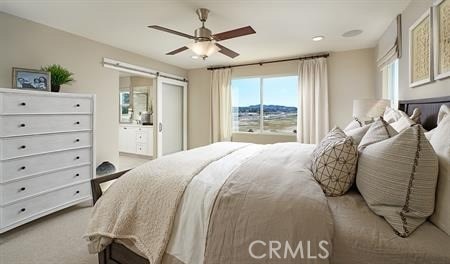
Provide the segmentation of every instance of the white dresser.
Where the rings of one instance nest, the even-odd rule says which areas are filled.
[[[90,180],[93,176],[95,168],[94,156],[94,123],[95,97],[91,95],[39,92],[0,88],[0,233],[61,209],[92,199]]]
[[[148,156],[153,156],[153,126],[147,126],[131,124],[120,124],[119,129],[119,152],[129,153]]]

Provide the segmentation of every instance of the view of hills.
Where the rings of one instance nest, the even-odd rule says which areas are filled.
[[[296,113],[297,111],[297,107],[284,106],[280,105],[263,105],[264,109],[264,113]],[[260,104],[257,105],[243,106],[238,107],[233,107],[233,112],[237,112],[236,109],[237,108],[239,113],[259,113],[260,111]]]

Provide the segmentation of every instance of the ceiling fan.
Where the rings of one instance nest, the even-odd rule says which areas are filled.
[[[250,26],[240,28],[216,34],[212,34],[211,30],[205,27],[205,23],[208,17],[209,10],[205,8],[200,8],[195,11],[200,21],[202,22],[202,26],[194,31],[194,35],[191,35],[156,25],[152,25],[147,27],[154,29],[181,36],[195,41],[192,43],[167,53],[165,55],[174,55],[189,49],[191,49],[196,55],[204,60],[209,56],[217,52],[219,52],[231,58],[239,56],[237,52],[227,48],[216,42],[229,39],[243,36],[256,33],[254,29]]]

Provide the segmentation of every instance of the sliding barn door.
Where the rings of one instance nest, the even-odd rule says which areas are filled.
[[[156,128],[158,132],[157,135],[157,156],[159,157],[187,149],[187,83],[180,81],[162,77],[157,77],[157,124]]]

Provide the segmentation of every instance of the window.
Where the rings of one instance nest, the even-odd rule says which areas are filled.
[[[398,84],[399,80],[398,76],[398,59],[396,59],[396,60],[389,64],[385,66],[382,70],[383,87],[383,91],[382,98],[387,99],[391,100],[391,105],[394,109],[398,107]]]
[[[297,119],[298,89],[297,90],[298,80],[298,76],[285,76],[281,77],[265,77],[238,79],[232,80],[232,93],[233,131],[238,132],[248,132],[265,133],[292,134],[296,133]]]

